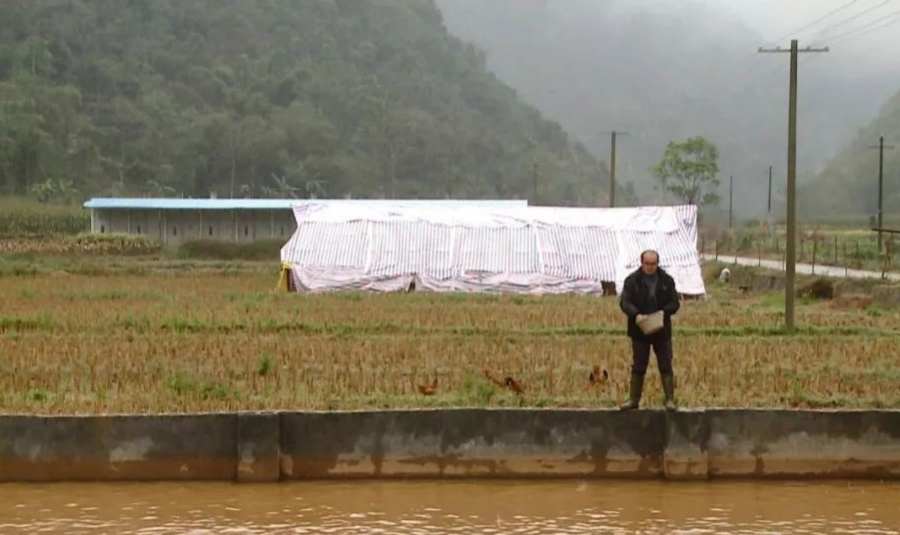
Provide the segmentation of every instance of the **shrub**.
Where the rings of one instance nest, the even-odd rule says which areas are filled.
[[[219,240],[196,240],[186,242],[179,247],[178,254],[181,258],[230,260],[278,260],[280,256],[280,251],[285,242],[280,239],[265,239],[243,244]]]

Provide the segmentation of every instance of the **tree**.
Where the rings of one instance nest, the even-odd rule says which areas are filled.
[[[672,142],[668,144],[662,159],[651,171],[660,181],[665,189],[688,204],[701,206],[717,204],[719,200],[718,189],[720,182],[717,177],[718,169],[718,150],[715,145],[700,135],[681,142]]]
[[[530,190],[533,155],[540,154],[549,203],[588,203],[596,185],[596,161],[575,145],[561,128],[521,101],[486,68],[486,55],[448,34],[433,0],[250,2],[243,0],[130,0],[126,2],[74,0],[0,1],[0,40],[0,193],[31,194],[51,203],[86,195],[186,195],[204,197],[215,191],[225,196],[334,197],[525,197]]]

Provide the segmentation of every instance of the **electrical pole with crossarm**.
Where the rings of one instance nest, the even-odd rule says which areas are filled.
[[[883,179],[884,157],[884,149],[893,149],[895,146],[885,146],[884,141],[884,135],[882,134],[879,138],[879,145],[868,147],[870,148],[879,150],[879,165],[878,188],[878,219],[877,223],[878,229],[878,249],[879,255],[882,251],[882,238],[883,218]]]
[[[785,325],[789,331],[793,331],[795,327],[795,313],[796,241],[796,159],[798,59],[799,53],[828,52],[828,47],[815,49],[808,46],[804,49],[799,49],[797,39],[792,39],[790,49],[783,49],[779,47],[772,49],[759,48],[758,53],[790,53],[790,74],[788,148],[787,189],[787,229],[785,283]]]

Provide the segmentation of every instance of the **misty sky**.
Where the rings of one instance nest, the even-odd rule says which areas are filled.
[[[795,30],[803,29],[796,34],[801,46],[811,45],[815,47],[827,45],[831,48],[829,59],[832,64],[843,67],[847,65],[883,68],[900,64],[900,0],[701,0],[709,9],[732,13],[761,35],[765,41],[760,46],[773,46],[776,40]],[[635,2],[657,7],[674,4],[666,0],[639,0]],[[802,28],[833,12],[834,13],[806,29]],[[785,38],[780,45],[789,47],[789,38]]]
[[[789,67],[788,54],[758,54],[758,47],[790,46],[790,38],[799,38],[801,47],[830,47],[830,53],[801,54],[799,96],[798,165],[800,180],[811,180],[856,138],[900,87],[900,0],[531,0],[514,17],[474,6],[489,0],[440,0],[451,30],[488,49],[488,66],[549,117],[562,123],[567,130],[591,148],[606,146],[595,124],[627,124],[632,136],[620,149],[619,177],[636,184],[640,195],[648,194],[655,183],[647,173],[654,157],[669,140],[699,133],[716,140],[722,149],[722,172],[739,176],[736,192],[759,198],[760,183],[739,177],[761,177],[767,165],[784,164]],[[636,112],[634,106],[657,105],[645,85],[669,86],[670,90],[669,108],[657,115]],[[642,42],[618,48],[616,55],[584,53],[579,43],[593,50],[609,50],[631,38]],[[603,68],[618,74],[608,80],[594,72]],[[765,203],[738,207],[749,210],[764,209]],[[503,9],[513,9],[517,0],[506,0]],[[702,98],[706,105],[694,106]]]

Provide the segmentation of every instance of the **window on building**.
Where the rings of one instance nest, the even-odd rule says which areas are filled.
[[[173,226],[173,236],[177,236],[178,232],[177,234],[177,227]]]
[[[141,226],[139,225],[137,225],[137,234],[140,235],[141,233]]]
[[[101,225],[100,229],[100,233],[102,234],[105,233],[105,225]]]
[[[247,226],[245,226],[245,236],[248,236],[249,234],[249,227]]]
[[[213,227],[211,226],[209,226],[208,230],[208,234],[209,236],[213,236]]]
[[[280,229],[280,235],[283,236],[284,236],[284,229],[283,225]]]

